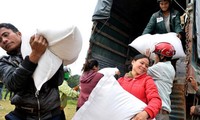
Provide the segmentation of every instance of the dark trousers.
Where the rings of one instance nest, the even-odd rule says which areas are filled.
[[[66,120],[65,114],[64,111],[65,110],[61,110],[61,120]]]
[[[176,70],[176,64],[178,60],[179,59],[173,59],[172,61],[171,59],[171,64],[173,65],[175,72]]]
[[[11,112],[5,116],[5,119],[8,120],[29,120],[29,118],[26,119],[22,118],[21,118],[13,113],[14,112]],[[61,114],[54,116],[50,119],[47,120],[64,120],[61,118]],[[27,116],[25,114],[22,116]],[[31,117],[30,120],[32,120]]]
[[[0,101],[2,98],[2,94],[3,88],[3,84],[0,80]]]

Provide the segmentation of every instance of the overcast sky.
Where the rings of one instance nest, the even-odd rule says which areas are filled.
[[[74,24],[79,28],[83,38],[83,46],[80,54],[78,58],[74,63],[69,66],[72,70],[72,74],[81,74],[81,70],[82,66],[85,61],[87,50],[89,46],[89,41],[92,25],[92,15],[94,11],[96,4],[97,0],[2,0],[1,3],[0,12],[1,10],[0,17],[0,23],[5,22],[9,22],[13,24],[21,31],[25,31],[27,32],[32,29],[36,26],[45,25],[49,25],[49,23],[58,23],[66,22]],[[1,48],[0,50],[0,56],[6,54]]]

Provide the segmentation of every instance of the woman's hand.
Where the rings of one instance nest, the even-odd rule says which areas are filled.
[[[150,48],[148,48],[147,50],[146,48],[145,55],[150,58],[151,52],[150,53]]]
[[[149,117],[148,113],[145,111],[143,111],[139,113],[130,120],[147,120]]]
[[[117,70],[116,72],[115,70],[115,75],[119,75],[118,76],[121,74],[119,70]]]
[[[78,85],[74,87],[73,86],[73,90],[78,91],[79,89],[79,85]]]

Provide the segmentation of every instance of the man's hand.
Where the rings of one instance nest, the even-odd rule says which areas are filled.
[[[29,41],[32,50],[31,54],[29,56],[30,61],[34,63],[38,63],[38,62],[40,58],[46,50],[47,46],[48,46],[48,42],[47,42],[46,38],[45,38],[41,35],[36,35],[38,34],[34,35],[30,38],[30,43]]]
[[[187,79],[187,81],[191,83],[191,85],[196,92],[198,90],[198,86],[197,81],[193,78],[195,77],[189,76]]]
[[[190,109],[190,115],[193,115],[195,110],[195,106],[191,106]]]
[[[179,39],[182,39],[182,37],[180,33],[178,33],[177,36]]]

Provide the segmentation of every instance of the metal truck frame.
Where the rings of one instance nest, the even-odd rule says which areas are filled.
[[[85,60],[92,58],[97,59],[100,64],[100,68],[109,67],[118,67],[123,75],[128,71],[129,65],[132,57],[139,53],[138,51],[128,46],[135,38],[141,35],[144,28],[149,20],[152,13],[158,10],[158,5],[157,0],[98,0],[92,19],[93,23],[88,52]],[[182,15],[182,26],[185,31],[185,47],[186,59],[180,59],[177,64],[178,68],[177,71],[177,75],[174,81],[173,90],[171,97],[172,107],[171,105],[172,111],[170,114],[170,120],[191,120],[196,118],[189,115],[190,106],[197,104],[198,99],[196,98],[195,93],[186,79],[189,76],[193,76],[200,82],[200,36],[199,32],[200,30],[200,0],[172,0],[175,9],[179,10]]]

